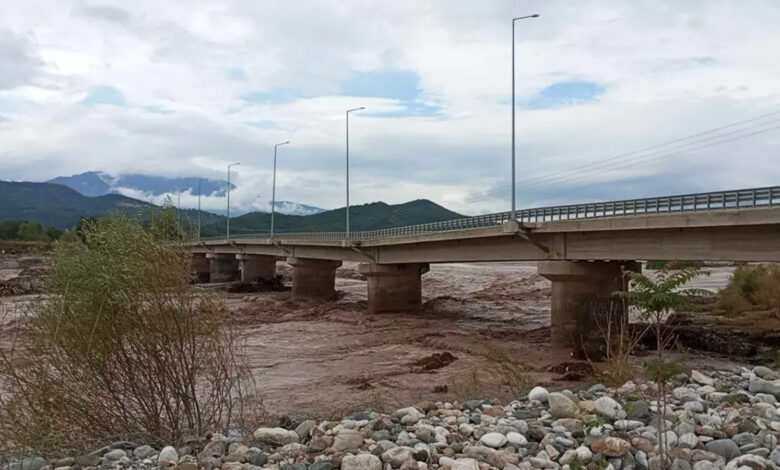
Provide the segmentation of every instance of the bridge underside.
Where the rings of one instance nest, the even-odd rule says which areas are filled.
[[[369,310],[373,312],[416,309],[421,303],[421,277],[430,263],[524,261],[540,261],[539,273],[552,281],[552,337],[554,345],[577,349],[582,345],[583,334],[597,327],[587,309],[594,304],[607,302],[610,295],[622,285],[621,272],[639,269],[636,260],[678,260],[780,262],[780,207],[723,213],[708,212],[606,219],[572,220],[433,233],[373,240],[350,241],[311,239],[248,239],[211,241],[190,245],[197,258],[210,256],[212,278],[238,277],[238,259],[243,264],[286,257],[293,267],[293,295],[324,299],[334,299],[334,271],[343,260],[363,263],[359,269],[368,278]],[[257,272],[270,273],[271,265]],[[203,260],[193,264],[203,269]],[[622,312],[612,320],[622,321]]]

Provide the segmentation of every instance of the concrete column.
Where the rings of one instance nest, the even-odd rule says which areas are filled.
[[[210,279],[210,262],[205,253],[193,253],[192,258],[192,271],[194,275],[194,279],[196,283],[208,283]]]
[[[239,270],[239,263],[234,254],[210,253],[206,255],[210,262],[210,282],[232,282],[240,279]]]
[[[243,254],[237,254],[235,258],[239,260],[239,267],[241,274],[241,281],[248,282],[253,282],[259,279],[266,280],[272,280],[276,275],[276,257],[267,255]]]
[[[292,292],[294,296],[315,299],[328,300],[332,300],[336,298],[335,283],[335,271],[337,267],[341,266],[342,261],[338,260],[330,260],[299,258],[291,258],[287,258],[287,263],[291,265],[293,269],[293,283]]]
[[[367,277],[368,283],[368,310],[373,313],[415,310],[420,308],[422,304],[421,283],[421,275],[429,271],[429,265],[424,263],[409,263],[407,264],[359,264],[359,272]]]
[[[614,301],[613,293],[624,288],[623,271],[641,271],[641,265],[634,261],[582,262],[556,261],[538,262],[538,274],[552,281],[551,325],[551,342],[553,349],[568,349],[574,351],[575,356],[580,357],[588,355],[592,360],[598,352],[589,353],[594,346],[605,345],[604,333],[599,329],[599,323],[604,329],[608,311],[614,327],[627,320],[620,301]]]

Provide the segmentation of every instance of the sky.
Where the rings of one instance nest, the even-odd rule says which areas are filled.
[[[225,178],[227,163],[235,162],[231,203],[241,208],[262,207],[270,199],[274,143],[290,140],[278,153],[277,198],[333,209],[345,203],[345,109],[363,106],[367,109],[350,114],[350,203],[399,203],[424,197],[466,215],[502,211],[511,207],[511,18],[536,13],[540,17],[516,21],[516,119],[517,205],[522,207],[776,185],[780,178],[780,113],[780,33],[780,2],[773,0],[723,1],[591,0],[400,0],[385,2],[359,0],[149,1],[30,0],[0,3],[0,179],[37,181],[88,171]],[[204,199],[203,208],[224,208],[224,198]],[[195,206],[195,195],[184,194],[181,205]]]

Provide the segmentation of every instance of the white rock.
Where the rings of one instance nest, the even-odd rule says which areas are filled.
[[[576,449],[577,457],[578,462],[583,463],[588,463],[592,459],[593,455],[592,451],[586,446],[581,446]]]
[[[158,462],[162,463],[163,462],[169,462],[174,464],[178,463],[178,458],[179,460],[178,454],[175,448],[171,446],[165,446],[159,453],[158,458]]]
[[[687,433],[682,435],[678,439],[678,447],[682,448],[693,449],[697,446],[698,442],[698,437],[693,433]]]
[[[352,429],[342,429],[335,434],[333,445],[330,447],[335,451],[343,451],[359,449],[362,445],[364,440],[360,432]]]
[[[701,385],[712,385],[716,382],[713,379],[696,370],[691,370],[691,377],[692,381]]]
[[[299,435],[294,431],[278,427],[274,428],[259,428],[254,432],[253,436],[256,441],[275,446],[283,446],[291,443],[295,443],[299,442]]]
[[[510,432],[506,434],[507,441],[511,444],[520,446],[527,444],[527,440],[522,434],[515,432]]]
[[[568,418],[577,416],[579,412],[579,408],[577,404],[564,394],[556,392],[552,392],[548,397],[550,414],[555,418]]]
[[[622,406],[616,401],[610,397],[606,396],[597,399],[594,403],[595,409],[597,413],[607,417],[613,419],[617,417],[620,411],[622,411]]]
[[[396,447],[388,450],[382,454],[382,461],[390,464],[394,467],[397,468],[401,467],[404,463],[409,462],[414,460],[414,450],[408,447]]]
[[[621,431],[631,431],[639,428],[645,425],[643,422],[634,420],[616,420],[614,424],[615,429]]]
[[[480,470],[477,460],[470,458],[464,458],[454,459],[447,457],[441,457],[439,460],[439,466],[448,466],[452,470]]]
[[[403,408],[396,411],[393,416],[400,419],[402,424],[413,424],[417,423],[420,419],[424,418],[425,415],[415,407],[406,407],[408,408]]]
[[[538,401],[544,403],[548,402],[549,392],[545,387],[537,386],[532,389],[528,394],[528,400],[534,401]]]
[[[503,447],[507,442],[507,437],[500,433],[494,432],[484,434],[480,439],[480,442],[486,446],[496,449]]]
[[[345,455],[341,462],[341,470],[382,470],[382,463],[378,457],[372,454],[360,454],[358,455]]]

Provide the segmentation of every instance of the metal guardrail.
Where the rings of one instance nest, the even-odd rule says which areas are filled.
[[[517,212],[517,222],[533,223],[553,221],[621,217],[643,215],[672,214],[690,212],[728,210],[780,206],[780,186],[649,198],[525,209]],[[431,223],[367,231],[357,231],[350,234],[351,240],[369,240],[417,235],[421,234],[500,226],[511,219],[511,212],[496,213]],[[274,234],[274,239],[287,240],[345,240],[345,232],[283,232]],[[231,235],[231,239],[250,239],[269,238],[269,232]],[[224,240],[222,236],[201,238],[201,241]]]

